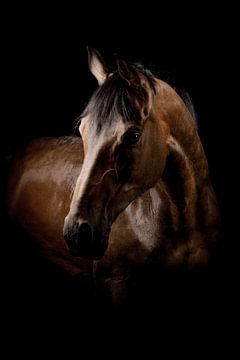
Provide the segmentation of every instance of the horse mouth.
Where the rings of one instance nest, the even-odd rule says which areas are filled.
[[[97,248],[91,249],[86,249],[70,247],[70,249],[68,246],[68,251],[69,251],[71,256],[75,257],[79,257],[91,260],[98,260],[102,259],[106,251],[106,247]]]
[[[64,237],[66,246],[71,256],[75,257],[79,257],[91,260],[100,260],[104,255],[107,249],[108,245],[108,235],[106,236],[98,236],[94,235],[91,241],[87,242],[82,239],[81,236],[70,236],[70,237],[65,235]]]

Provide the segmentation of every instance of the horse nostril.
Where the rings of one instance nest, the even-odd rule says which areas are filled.
[[[87,222],[83,222],[79,224],[76,221],[70,228],[68,223],[65,223],[63,231],[65,242],[69,251],[71,255],[76,256],[88,256],[91,252],[92,243],[93,239],[93,234],[91,226]]]
[[[84,239],[86,242],[86,240],[90,242],[92,241],[92,236],[93,236],[91,227],[90,226],[88,223],[85,222],[83,223],[79,226],[79,240]]]

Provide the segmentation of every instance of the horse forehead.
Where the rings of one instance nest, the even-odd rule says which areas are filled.
[[[89,142],[94,145],[95,144],[99,144],[97,145],[109,143],[110,144],[115,142],[119,142],[121,137],[128,127],[129,126],[120,119],[115,119],[117,120],[110,123],[106,121],[106,125],[101,127],[100,130],[95,124],[91,124],[89,127],[88,134],[88,142]]]

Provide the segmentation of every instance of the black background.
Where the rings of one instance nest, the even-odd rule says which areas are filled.
[[[27,8],[10,11],[4,24],[3,54],[4,64],[2,68],[4,80],[3,104],[7,108],[1,125],[3,134],[1,144],[3,151],[11,145],[32,137],[70,134],[74,132],[74,121],[81,112],[98,84],[88,70],[86,46],[90,45],[98,49],[110,68],[114,67],[114,54],[118,54],[131,61],[140,61],[181,92],[182,88],[190,94],[197,114],[199,133],[209,161],[210,173],[219,200],[224,221],[231,221],[232,216],[229,187],[234,179],[231,160],[233,152],[234,127],[237,121],[233,112],[235,105],[233,86],[235,81],[236,71],[234,37],[234,19],[227,9],[220,9],[215,13],[204,7],[190,9],[180,7],[173,10],[165,8],[159,14],[152,7],[150,11],[144,9],[135,13],[134,9],[126,11],[120,8],[117,15],[116,11],[105,12],[101,9],[95,9],[94,14],[88,10],[76,10],[75,14],[62,8],[51,9],[35,8],[28,13]]]
[[[123,3],[114,5],[111,10],[92,4],[90,9],[85,7],[71,12],[63,7],[53,8],[22,8],[7,9],[3,29],[3,51],[4,103],[6,110],[1,122],[2,132],[1,146],[3,155],[10,146],[32,137],[70,134],[74,132],[74,120],[80,114],[97,85],[95,80],[88,70],[86,45],[96,47],[110,67],[114,66],[114,53],[119,54],[128,60],[139,61],[154,70],[161,78],[180,90],[185,89],[190,95],[194,103],[198,121],[199,132],[209,163],[211,177],[221,208],[223,227],[222,231],[223,235],[220,266],[218,281],[221,289],[214,297],[222,304],[217,312],[220,318],[232,318],[231,306],[234,302],[235,284],[235,268],[234,257],[237,240],[234,230],[234,214],[233,205],[235,173],[233,169],[233,139],[237,120],[232,111],[234,107],[234,87],[236,70],[234,37],[235,33],[234,9],[219,8],[211,10],[207,7],[199,6],[170,5],[168,9],[159,4],[160,10],[153,5],[129,9],[129,5]]]

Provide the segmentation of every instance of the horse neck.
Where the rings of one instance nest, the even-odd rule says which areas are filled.
[[[165,184],[169,199],[168,201],[176,205],[183,218],[179,217],[179,223],[182,223],[184,227],[190,231],[197,228],[205,229],[214,226],[218,224],[218,208],[214,192],[209,180],[208,167],[207,161],[200,139],[198,135],[195,121],[184,103],[172,88],[164,82],[160,81],[158,94],[156,98],[156,104],[157,116],[163,123],[165,130],[168,135],[167,140],[169,151],[165,174],[163,174],[163,180]]]
[[[205,154],[199,137],[197,131],[195,119],[193,117],[182,100],[170,86],[162,81],[158,81],[158,92],[156,98],[156,106],[157,116],[164,122],[167,127],[168,131],[175,140],[181,147],[187,157],[191,161],[197,184],[200,188],[208,179],[208,166]]]

